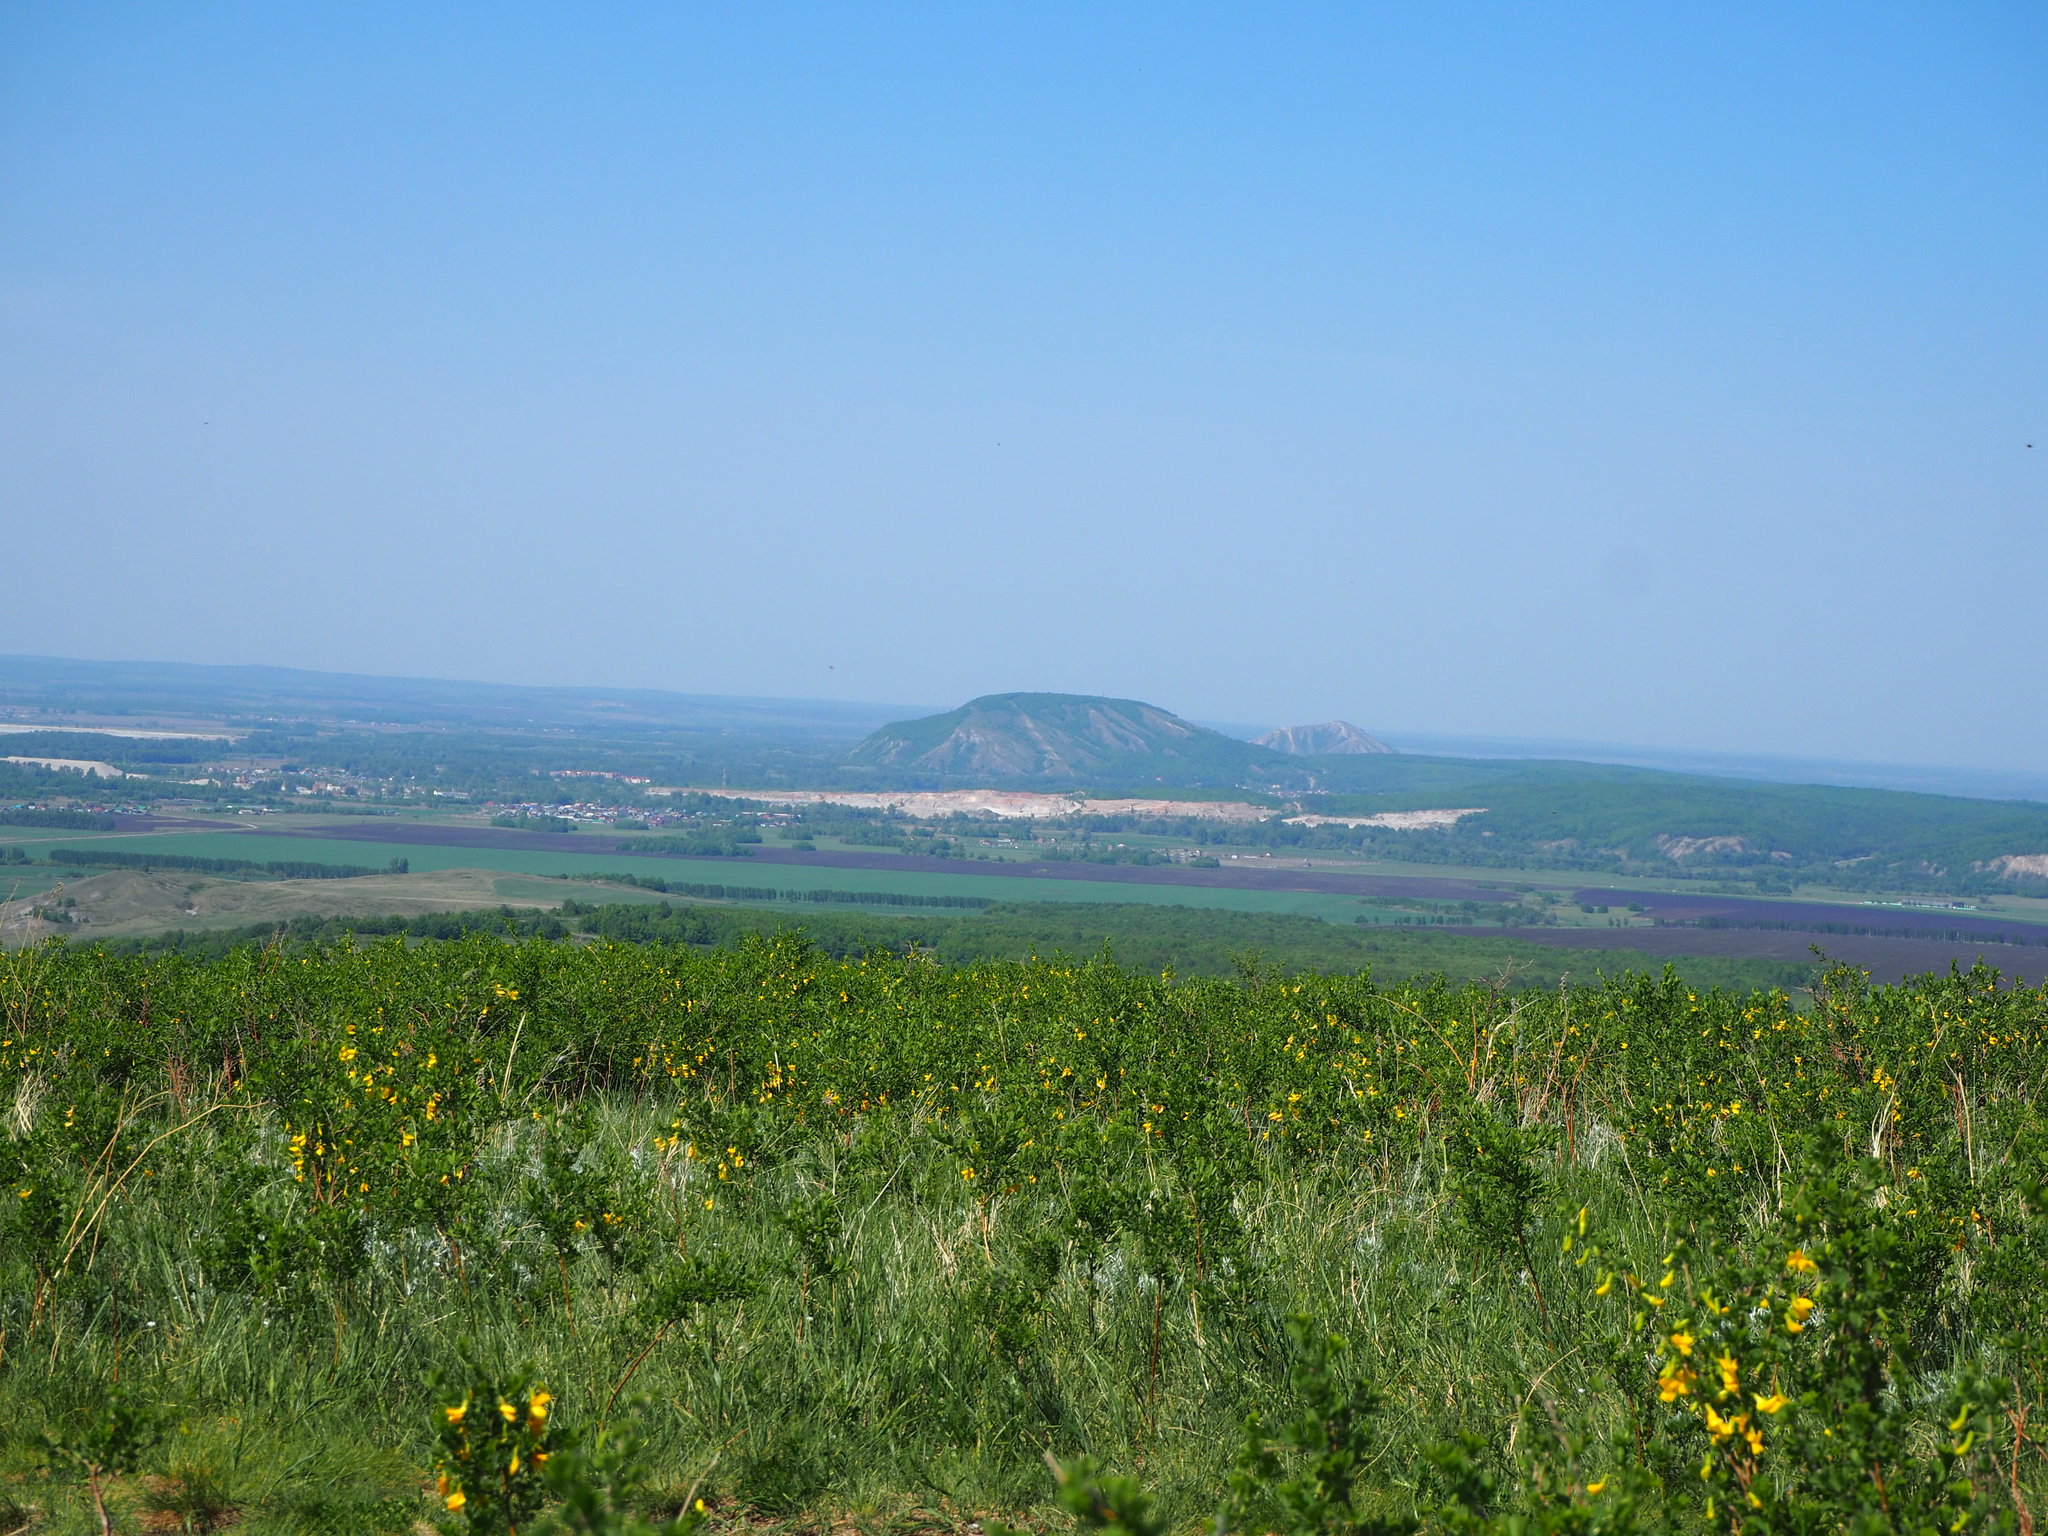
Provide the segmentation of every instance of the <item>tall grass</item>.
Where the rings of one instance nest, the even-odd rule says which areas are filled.
[[[1870,1160],[1865,1205],[1909,1246],[1912,1315],[1898,1319],[1889,1393],[1933,1405],[1967,1367],[2015,1378],[2009,1405],[2042,1418],[2040,1224],[2027,1203],[2048,1149],[2038,1107],[2047,998],[1980,974],[1874,991],[1838,974],[1803,1011],[1781,995],[1695,995],[1671,977],[1529,997],[1320,977],[1192,984],[1064,962],[949,971],[912,959],[832,962],[787,941],[711,955],[472,941],[248,954],[205,963],[44,948],[0,961],[7,1213],[0,1217],[0,1474],[50,1531],[95,1529],[85,1482],[59,1454],[113,1391],[162,1409],[161,1435],[115,1478],[114,1508],[256,1531],[406,1531],[432,1510],[433,1374],[461,1358],[546,1381],[570,1431],[637,1418],[654,1505],[886,1524],[1045,1508],[1045,1456],[1092,1455],[1142,1479],[1173,1523],[1210,1515],[1251,1415],[1287,1412],[1293,1314],[1352,1337],[1342,1370],[1381,1394],[1361,1507],[1430,1511],[1448,1495],[1433,1448],[1462,1444],[1509,1489],[1543,1423],[1593,1425],[1593,1461],[1649,1463],[1633,1401],[1656,1390],[1655,1317],[1630,1297],[1676,1252],[1686,1273],[1782,1250],[1786,1203],[1814,1179]],[[2041,1496],[2039,1448],[2014,1435],[2007,1505]]]

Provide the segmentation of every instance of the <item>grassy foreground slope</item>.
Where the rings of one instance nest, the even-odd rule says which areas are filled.
[[[1532,993],[1308,975],[1179,981],[1099,963],[837,959],[789,938],[719,948],[466,941],[237,951],[212,961],[47,946],[0,957],[0,1072],[14,1088],[0,1168],[0,1493],[55,1531],[85,1529],[92,1498],[260,1531],[496,1530],[492,1488],[523,1499],[534,1470],[500,1466],[459,1508],[432,1481],[438,1435],[528,1371],[554,1394],[543,1428],[563,1455],[630,1411],[646,1432],[640,1503],[671,1512],[701,1493],[714,1520],[957,1527],[977,1512],[1046,1509],[1042,1453],[1098,1455],[1150,1488],[1150,1507],[1112,1483],[1118,1529],[1266,1531],[1863,1531],[2000,1529],[2048,1490],[2034,1433],[2048,1386],[2047,1128],[2048,996],[1978,973],[1885,990],[1837,972],[1810,1003],[1642,978]],[[517,1390],[506,1422],[537,1423]]]

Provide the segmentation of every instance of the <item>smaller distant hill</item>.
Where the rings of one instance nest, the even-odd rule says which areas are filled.
[[[1257,769],[1270,770],[1277,760],[1272,752],[1189,722],[1166,710],[1135,700],[1047,693],[1011,693],[985,696],[947,713],[891,724],[873,733],[848,759],[851,764],[955,777],[1056,782],[1103,782],[1138,781],[1230,785]]]
[[[1283,727],[1254,738],[1254,744],[1274,751],[1295,755],[1360,755],[1392,753],[1396,750],[1348,722],[1339,720],[1319,724]]]

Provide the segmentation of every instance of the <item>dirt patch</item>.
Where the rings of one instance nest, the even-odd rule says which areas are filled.
[[[1655,844],[1669,859],[1678,860],[1700,855],[1739,854],[1749,851],[1748,839],[1738,836],[1723,835],[1704,837],[1689,837],[1666,833],[1658,836]]]
[[[53,770],[65,770],[83,773],[87,776],[119,779],[127,776],[123,771],[105,761],[11,755],[0,758],[4,762]]]
[[[1484,808],[1460,808],[1456,809],[1427,809],[1385,812],[1363,817],[1350,817],[1319,815],[1299,815],[1286,818],[1289,824],[1308,826],[1340,825],[1351,828],[1370,827],[1407,831],[1424,830],[1439,830],[1455,826],[1462,818],[1486,813]]]
[[[1007,819],[1046,820],[1082,816],[1142,816],[1238,823],[1262,821],[1273,814],[1269,809],[1241,802],[1126,798],[1110,799],[1026,791],[976,790],[924,792],[852,792],[714,789],[666,789],[649,791],[661,794],[698,794],[784,806],[827,804],[895,812],[914,817],[985,814]]]

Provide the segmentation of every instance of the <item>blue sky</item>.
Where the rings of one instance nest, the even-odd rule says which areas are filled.
[[[2041,657],[2048,635],[2048,13],[2037,6],[79,6],[0,9],[0,651],[934,703],[1024,686],[1144,697],[1202,718],[1279,722],[1346,716],[1370,728],[2021,768],[2048,763]]]

